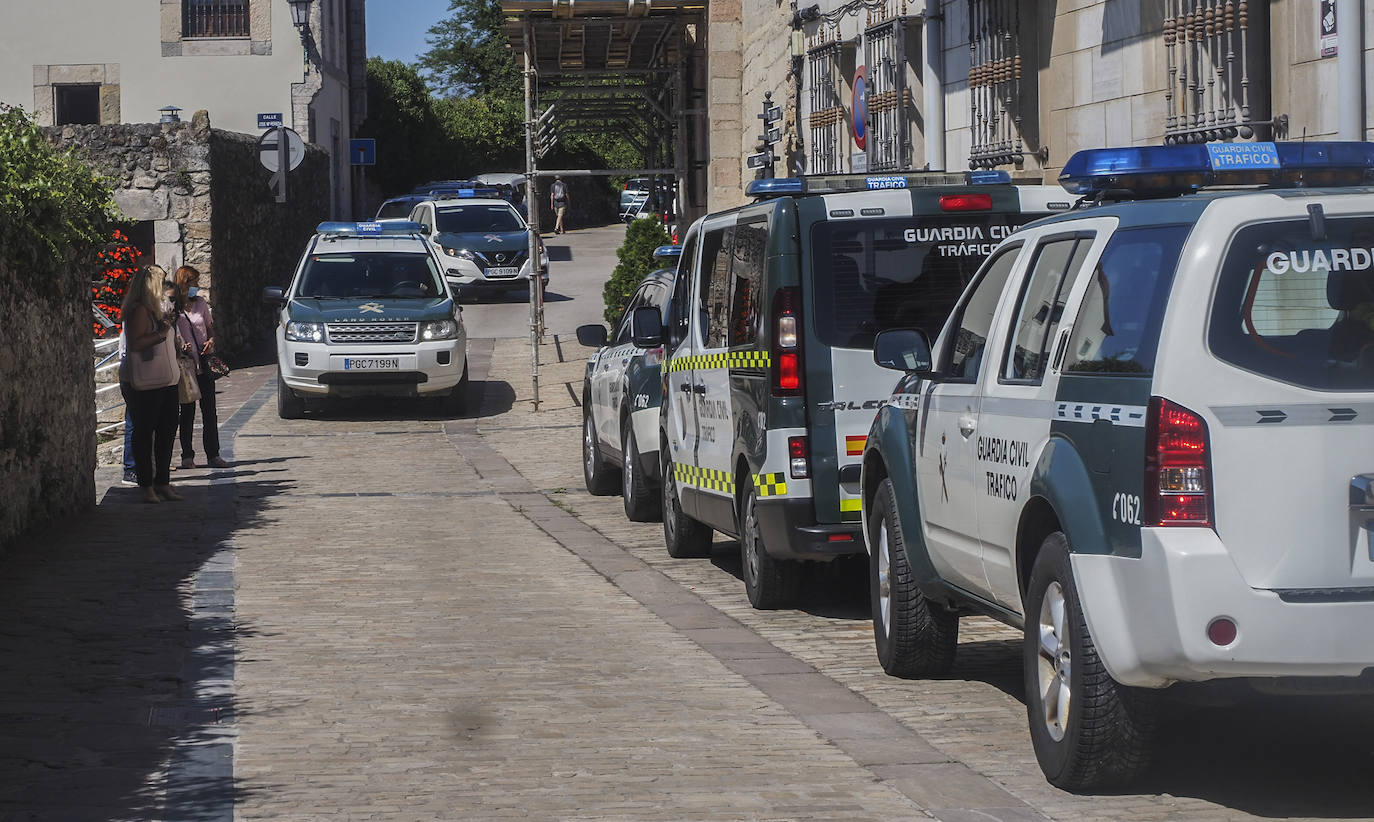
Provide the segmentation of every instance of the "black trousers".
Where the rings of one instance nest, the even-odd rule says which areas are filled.
[[[178,406],[177,385],[147,390],[136,390],[128,383],[121,383],[121,388],[133,427],[132,441],[135,470],[140,487],[170,485],[170,464],[176,436]]]
[[[202,444],[207,461],[219,456],[220,446],[217,427],[217,416],[215,394],[215,383],[212,373],[201,373],[196,376],[201,395],[199,402],[202,418]],[[195,454],[193,447],[193,432],[196,403],[180,403],[180,433],[181,455],[183,459],[193,459]]]

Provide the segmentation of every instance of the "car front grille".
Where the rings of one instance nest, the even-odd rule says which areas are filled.
[[[486,270],[493,267],[501,268],[506,267],[513,267],[518,270],[524,263],[529,253],[525,250],[510,252],[487,252],[482,255],[483,263],[480,267],[485,274]],[[513,277],[519,275],[509,275]]]
[[[418,323],[326,323],[327,341],[332,344],[375,343],[412,343],[417,339]]]

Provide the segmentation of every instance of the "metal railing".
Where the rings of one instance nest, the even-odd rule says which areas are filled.
[[[225,37],[250,37],[249,0],[182,0],[182,36],[198,38]]]
[[[99,382],[100,374],[119,369],[119,337],[104,339],[97,339],[94,343],[95,372],[97,380],[95,391],[97,429],[95,433],[99,436],[114,432],[124,426],[124,416],[122,413],[117,422],[101,425],[100,421],[103,416],[125,406],[118,380],[103,384]],[[100,403],[108,400],[111,390],[117,401],[102,407]]]

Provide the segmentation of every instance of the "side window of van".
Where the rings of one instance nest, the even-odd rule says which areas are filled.
[[[699,301],[697,308],[697,321],[699,330],[706,348],[723,348],[726,344],[729,304],[730,268],[735,230],[734,225],[706,232],[703,237],[703,250],[700,268]]]
[[[731,272],[734,280],[729,323],[728,340],[730,347],[759,346],[764,280],[768,236],[766,219],[760,218],[735,226]]]
[[[697,234],[688,237],[679,260],[678,272],[675,277],[670,316],[667,318],[669,351],[675,349],[686,338],[690,321],[690,299],[697,242]]]
[[[947,353],[947,364],[943,371],[949,382],[974,382],[978,375],[994,315],[1004,287],[1022,247],[1019,244],[1005,249],[987,262],[982,275],[972,286],[972,291],[959,311],[956,327],[957,331]]]
[[[1022,291],[1018,309],[1002,370],[1001,380],[1011,382],[1040,383],[1044,376],[1051,346],[1055,342],[1064,307],[1064,299],[1092,242],[1092,237],[1070,237],[1051,238],[1036,248],[1034,261]]]

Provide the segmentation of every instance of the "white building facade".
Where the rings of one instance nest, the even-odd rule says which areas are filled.
[[[348,218],[353,211],[348,141],[365,115],[365,0],[231,0],[45,0],[0,3],[0,101],[31,111],[40,125],[142,123],[159,121],[163,107],[174,106],[186,113],[207,109],[214,128],[256,134],[259,113],[280,113],[285,124],[329,153],[333,217]],[[293,4],[305,13],[305,26],[295,25]]]

